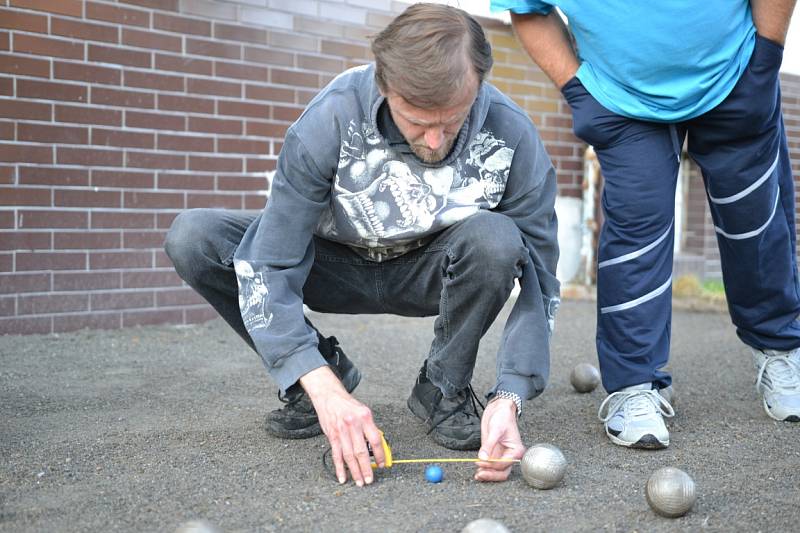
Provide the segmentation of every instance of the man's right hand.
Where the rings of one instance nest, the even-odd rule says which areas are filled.
[[[345,464],[357,486],[373,483],[373,475],[367,442],[371,445],[375,461],[379,467],[383,467],[385,463],[381,434],[373,420],[371,410],[348,393],[330,368],[326,366],[311,371],[300,378],[300,382],[313,403],[322,429],[329,441],[337,478],[341,484],[347,480]]]

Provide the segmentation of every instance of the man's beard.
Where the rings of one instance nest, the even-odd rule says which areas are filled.
[[[437,150],[433,150],[423,145],[415,144],[411,144],[410,147],[413,153],[424,162],[429,164],[438,163],[444,160],[450,152],[456,140],[454,136],[453,138],[446,140],[444,144]]]

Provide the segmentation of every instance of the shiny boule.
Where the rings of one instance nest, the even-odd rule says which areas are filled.
[[[685,472],[675,467],[666,467],[658,470],[651,475],[646,484],[645,491],[646,499],[649,505],[656,513],[666,517],[673,518],[683,516],[691,509],[696,499],[695,485],[693,479]]]
[[[591,392],[599,385],[601,378],[599,371],[596,367],[588,363],[581,363],[574,367],[570,375],[570,381],[573,387],[577,392],[584,393]]]
[[[499,522],[488,518],[481,518],[471,522],[461,530],[461,533],[510,533],[509,529]]]
[[[549,489],[560,483],[565,474],[567,463],[563,453],[555,446],[548,444],[536,444],[528,449],[521,460],[521,470],[523,477],[530,486],[539,489]]]

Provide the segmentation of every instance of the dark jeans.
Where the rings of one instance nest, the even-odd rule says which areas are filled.
[[[312,310],[325,313],[364,314],[386,313],[416,317],[437,315],[427,369],[429,377],[448,397],[466,387],[471,380],[479,342],[507,300],[528,256],[521,235],[511,218],[489,211],[481,211],[439,233],[428,245],[397,258],[379,263],[367,261],[346,246],[320,238],[314,237],[315,260],[303,290],[305,304]],[[242,321],[238,303],[238,289],[233,264],[234,252],[255,214],[211,209],[195,209],[183,213],[176,218],[167,236],[165,248],[179,275],[211,304],[242,338],[255,349]]]

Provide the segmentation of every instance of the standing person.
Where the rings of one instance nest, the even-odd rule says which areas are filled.
[[[542,393],[549,372],[549,339],[559,298],[556,264],[555,172],[535,128],[526,113],[485,80],[492,64],[491,48],[479,23],[462,10],[433,4],[413,4],[371,42],[376,63],[346,71],[324,88],[287,132],[266,209],[256,215],[208,209],[189,210],[177,217],[166,239],[166,250],[180,276],[209,302],[246,342],[259,353],[287,405],[267,416],[267,431],[282,438],[306,438],[325,432],[339,481],[345,482],[347,469],[358,486],[373,481],[367,442],[380,466],[384,460],[380,433],[369,408],[352,396],[361,374],[332,337],[322,337],[303,315],[303,303],[314,311],[350,314],[385,313],[407,316],[437,316],[432,345],[407,403],[437,443],[452,449],[480,449],[479,458],[520,458],[524,451],[517,424],[523,402]],[[510,295],[516,278],[522,289],[506,325],[497,359],[497,379],[481,418],[470,383],[480,341]],[[475,479],[500,482],[508,477],[512,463],[479,462]]]
[[[604,177],[603,206],[605,221],[599,242],[597,348],[604,386],[609,394],[598,412],[613,443],[638,448],[665,448],[670,441],[663,417],[674,415],[671,404],[657,392],[671,384],[671,376],[662,370],[669,358],[675,186],[684,138],[688,136],[688,151],[702,171],[717,236],[730,315],[741,340],[750,348],[755,363],[757,387],[768,415],[778,420],[800,421],[800,299],[796,264],[794,186],[781,109],[779,75],[783,45],[795,0],[727,0],[651,2],[595,2],[572,0],[491,0],[494,8],[511,9],[513,25],[526,51],[559,88],[572,109],[575,134],[595,148]],[[567,16],[577,47],[577,56],[565,26],[554,6]]]

